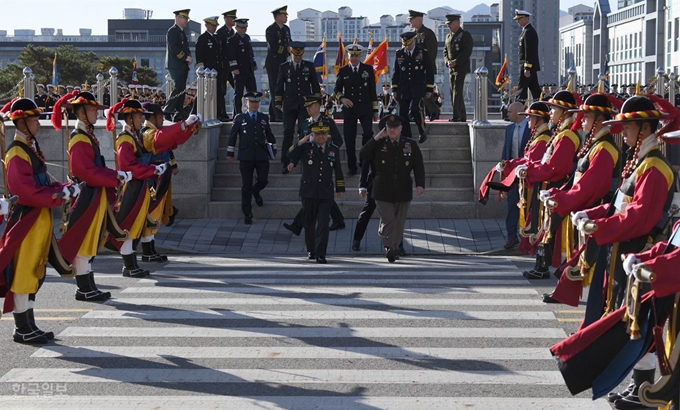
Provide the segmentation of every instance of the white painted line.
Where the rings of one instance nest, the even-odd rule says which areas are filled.
[[[198,347],[162,346],[81,346],[75,347],[58,345],[40,348],[30,357],[51,358],[65,357],[70,358],[109,358],[114,357],[147,358],[177,357],[194,359],[211,358],[234,359],[401,359],[424,360],[553,360],[548,348],[412,348],[390,347],[322,347],[309,346],[303,347]]]
[[[546,385],[562,386],[564,381],[559,371],[471,371],[435,370],[354,370],[317,369],[174,369],[123,368],[16,368],[10,370],[0,378],[0,383],[41,383],[45,382],[66,383],[254,383],[307,384],[397,384],[420,385],[438,384],[499,385]]]
[[[58,337],[99,337],[103,338],[114,337],[171,338],[302,338],[362,338],[366,339],[399,338],[445,338],[456,339],[463,338],[544,339],[562,339],[567,336],[563,328],[460,328],[450,327],[418,328],[406,327],[382,328],[340,327],[333,328],[327,327],[284,327],[250,328],[197,328],[193,326],[181,327],[68,327],[60,333]]]
[[[287,293],[320,294],[354,295],[359,294],[409,294],[413,295],[424,294],[447,295],[470,295],[483,294],[506,295],[537,295],[538,293],[535,289],[527,288],[487,287],[411,287],[407,288],[391,287],[333,287],[277,286],[260,287],[256,286],[247,287],[209,286],[182,287],[178,286],[167,287],[158,284],[154,286],[138,287],[128,287],[121,293],[150,294],[220,294],[226,296],[233,294],[278,294]]]
[[[80,319],[139,319],[152,321],[157,320],[198,320],[202,319],[215,320],[358,320],[376,320],[399,319],[423,320],[427,319],[460,320],[557,320],[552,311],[541,312],[535,311],[467,311],[435,310],[428,311],[420,310],[357,310],[335,311],[317,311],[313,310],[297,311],[274,310],[254,311],[206,310],[187,311],[183,310],[142,310],[136,311],[114,310],[93,311],[83,315]]]
[[[334,277],[340,275],[383,276],[396,277],[406,276],[410,277],[417,276],[438,276],[455,278],[464,277],[509,277],[522,278],[522,273],[515,268],[509,268],[485,270],[474,270],[468,267],[461,270],[450,269],[440,270],[435,270],[425,269],[416,271],[412,268],[405,271],[361,271],[349,269],[329,271],[311,270],[307,271],[298,269],[288,270],[284,269],[278,270],[227,270],[222,268],[199,269],[188,267],[176,270],[169,270],[166,268],[151,273],[154,275],[163,275],[193,277],[194,276],[220,276],[231,277],[275,275],[276,276],[290,275],[299,276],[327,276]]]
[[[143,409],[183,410],[194,409],[282,410],[299,409],[332,410],[355,410],[378,409],[403,410],[425,409],[432,410],[486,410],[491,409],[516,410],[611,410],[611,406],[603,399],[597,400],[573,398],[460,397],[416,397],[298,396],[271,396],[241,397],[200,395],[172,396],[65,396],[55,395],[46,397],[26,396],[10,396],[0,397],[0,407],[15,410],[41,409],[58,410],[71,410],[79,408],[94,408],[98,410]]]
[[[340,255],[329,255],[333,262],[353,265],[362,269],[383,269],[388,270],[409,269],[422,266],[426,263],[432,267],[450,268],[463,267],[516,268],[514,264],[505,259],[490,260],[482,257],[465,257],[455,256],[448,258],[409,256],[394,264],[388,264],[384,256],[367,256],[355,257]],[[318,266],[308,261],[305,254],[300,253],[294,255],[276,256],[259,259],[255,266],[250,259],[242,257],[196,257],[170,256],[170,262],[164,267],[172,269],[211,267],[250,268],[256,267],[293,268],[298,267],[317,270],[324,270]],[[333,269],[332,265],[323,268]]]
[[[140,279],[138,283],[142,284],[153,283],[175,283],[179,282],[190,283],[211,283],[232,284],[236,283],[257,284],[292,285],[375,285],[382,286],[389,284],[405,286],[410,285],[417,285],[421,286],[434,285],[457,286],[531,286],[530,282],[519,275],[517,279],[486,279],[433,278],[410,279],[377,278],[373,279],[359,278],[340,278],[336,277],[330,278],[281,278],[277,277],[267,278],[231,278],[225,279],[193,278],[178,276],[169,277],[165,276],[154,276],[152,273],[153,279]]]
[[[297,297],[290,298],[266,296],[261,297],[251,296],[253,297],[229,298],[224,297],[216,298],[125,298],[110,299],[104,304],[109,305],[165,306],[222,306],[245,305],[270,306],[300,306],[319,305],[342,306],[373,306],[393,308],[404,306],[546,306],[540,299],[493,299],[421,298],[308,298],[304,299]]]

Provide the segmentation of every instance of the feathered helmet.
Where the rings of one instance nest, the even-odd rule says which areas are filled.
[[[612,116],[621,111],[623,102],[611,94],[595,93],[587,97],[584,103],[580,105],[575,109],[570,109],[569,112],[576,113],[594,112],[597,113],[606,114]],[[615,134],[619,133],[623,130],[620,124],[613,124],[611,132]]]
[[[3,115],[1,116],[15,122],[16,120],[31,117],[38,116],[43,113],[43,109],[38,107],[36,103],[32,99],[24,98],[16,98],[4,105],[0,111]]]
[[[60,130],[62,127],[62,121],[61,108],[73,108],[77,106],[91,105],[96,107],[99,110],[103,110],[109,108],[107,106],[99,104],[93,94],[87,91],[80,92],[78,91],[73,91],[73,92],[66,94],[57,100],[53,108],[53,111],[58,114],[51,117],[52,124],[55,129]]]
[[[124,99],[119,102],[113,105],[109,110],[107,114],[106,123],[106,127],[107,131],[113,131],[115,128],[114,118],[113,115],[117,113],[122,115],[136,113],[140,113],[145,115],[153,113],[144,109],[139,101],[135,100]]]

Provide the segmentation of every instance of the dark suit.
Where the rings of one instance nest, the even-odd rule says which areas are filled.
[[[229,65],[229,69],[233,76],[234,80],[234,115],[240,114],[242,110],[243,104],[242,100],[244,93],[244,87],[248,92],[257,90],[256,82],[254,73],[257,68],[251,43],[250,38],[247,34],[243,36],[236,34],[229,39],[227,47],[227,53]],[[236,70],[240,71],[238,75],[233,72]]]
[[[338,101],[345,97],[354,103],[352,107],[343,107],[344,119],[344,136],[346,148],[349,171],[356,172],[357,168],[356,148],[357,120],[362,124],[362,146],[373,137],[372,122],[374,114],[378,111],[377,97],[375,86],[375,75],[372,66],[360,62],[355,73],[354,67],[349,64],[340,68],[337,78],[334,91]]]
[[[276,105],[282,105],[283,111],[283,122],[284,128],[283,132],[282,153],[281,161],[285,166],[290,162],[285,154],[291,146],[293,141],[293,137],[296,121],[299,128],[307,117],[307,112],[304,106],[304,96],[313,94],[320,95],[320,88],[313,63],[305,60],[301,60],[296,71],[292,60],[281,65],[278,72],[278,78],[276,83],[275,102]]]
[[[217,94],[216,98],[217,104],[217,117],[222,118],[226,116],[226,111],[224,102],[224,98],[226,93],[226,85],[224,59],[225,50],[223,48],[223,44],[219,37],[215,34],[206,31],[198,37],[196,44],[196,67],[202,65],[207,69],[214,69],[218,71],[217,82]]]
[[[268,116],[257,111],[253,119],[249,113],[242,113],[235,116],[230,133],[227,150],[227,157],[233,157],[237,138],[239,139],[238,159],[240,163],[240,170],[243,184],[241,189],[242,197],[242,209],[245,216],[250,215],[252,208],[251,201],[254,193],[256,195],[268,185],[269,161],[267,142],[271,143],[276,153],[276,140],[271,130]],[[256,169],[257,173],[257,182],[253,186],[253,173]]]
[[[283,63],[285,63],[289,55],[288,50],[291,40],[290,30],[288,26],[284,25],[280,27],[276,22],[270,25],[266,30],[267,54],[265,61],[265,67],[267,71],[271,99],[270,97],[269,113],[272,121],[283,121],[283,113],[275,107],[274,100],[274,91],[277,85],[277,81],[279,77],[279,71]]]
[[[449,61],[456,61],[456,66],[449,69],[449,74],[452,106],[453,110],[452,118],[462,120],[466,120],[466,110],[464,102],[463,90],[466,76],[471,70],[470,58],[473,47],[473,39],[470,33],[460,28],[455,33],[449,32],[446,37],[444,51],[444,60],[447,65]]]
[[[530,90],[534,99],[538,99],[540,95],[541,89],[538,82],[537,74],[540,70],[540,66],[538,53],[539,39],[536,31],[530,23],[523,28],[519,38],[519,53],[520,73],[518,86],[521,90],[519,98],[522,101],[526,101],[528,95],[526,90]],[[530,78],[525,77],[524,72],[525,68],[530,71]]]
[[[415,121],[420,135],[425,135],[424,112],[424,106],[423,99],[427,91],[432,93],[434,85],[434,75],[431,60],[426,51],[416,46],[409,54],[405,48],[397,49],[392,79],[392,91],[397,93],[397,99],[399,102],[399,115],[408,122],[409,120],[409,111],[413,116]],[[404,136],[409,137],[412,135],[410,126],[405,126],[403,132]]]
[[[166,37],[166,67],[170,75],[174,82],[174,87],[171,94],[168,98],[166,111],[171,112],[178,112],[182,110],[184,98],[183,94],[186,88],[186,83],[190,65],[186,62],[186,58],[191,55],[187,38],[184,30],[175,24],[168,30]]]
[[[308,252],[314,253],[317,257],[325,257],[329,233],[329,220],[330,210],[333,204],[334,192],[345,192],[345,186],[340,159],[340,150],[335,144],[327,143],[320,147],[314,143],[296,144],[290,148],[288,155],[292,161],[302,160],[302,172],[300,189],[299,193],[303,204],[305,219],[305,240]],[[335,174],[335,183],[333,183],[333,174]]]
[[[361,166],[360,183],[358,187],[366,189],[366,195],[364,204],[360,212],[354,234],[353,239],[357,241],[361,241],[364,235],[370,220],[376,208],[375,200],[371,197],[371,192],[373,184],[373,180],[375,175],[375,165],[373,161],[364,161]]]
[[[222,63],[223,79],[225,83],[225,91],[226,89],[226,83],[230,84],[234,89],[234,80],[230,70],[228,61],[227,50],[228,40],[236,34],[235,30],[224,25],[217,30],[216,34],[221,43],[222,53]]]
[[[514,147],[516,151],[516,156],[512,156],[513,142],[513,137],[517,123],[513,123],[507,126],[505,132],[505,139],[502,154],[502,159],[507,160],[515,158],[521,158],[524,154],[524,150],[531,134],[528,122],[524,119],[524,128],[518,140],[518,146]],[[508,235],[508,239],[517,238],[519,215],[519,209],[517,205],[519,201],[519,196],[518,187],[515,183],[506,195],[508,210],[506,217],[506,227]]]

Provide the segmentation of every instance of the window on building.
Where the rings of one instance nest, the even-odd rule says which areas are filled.
[[[142,58],[140,61],[142,67],[149,67],[149,59],[147,58]]]
[[[676,53],[678,51],[680,34],[679,32],[680,18],[676,18],[674,21],[674,45],[673,49]]]

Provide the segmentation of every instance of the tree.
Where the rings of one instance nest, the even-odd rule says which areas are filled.
[[[133,59],[124,57],[113,56],[102,57],[97,66],[97,72],[100,72],[106,76],[111,67],[117,67],[119,81],[129,84],[131,82],[132,76]],[[156,71],[149,67],[143,67],[138,64],[137,69],[138,83],[144,85],[157,86],[158,84]]]

